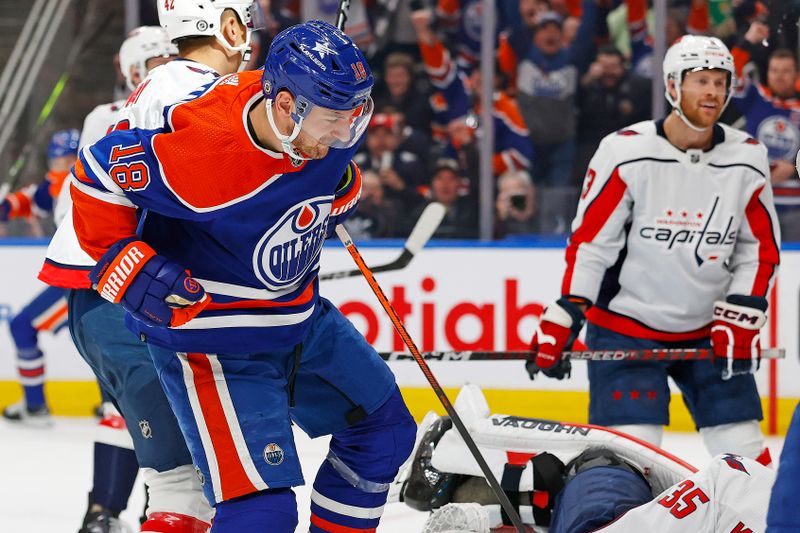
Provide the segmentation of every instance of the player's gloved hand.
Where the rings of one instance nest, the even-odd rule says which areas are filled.
[[[571,364],[568,358],[562,357],[562,352],[571,347],[581,330],[585,322],[585,316],[578,304],[563,296],[553,304],[547,307],[541,317],[539,325],[534,335],[531,346],[532,356],[526,363],[526,368],[532,380],[540,370],[545,375],[559,380],[570,376]]]
[[[335,227],[343,222],[356,211],[357,205],[360,198],[362,187],[362,181],[360,169],[355,162],[351,160],[348,164],[336,190],[333,202],[326,232],[326,238],[332,237],[335,233]]]
[[[100,259],[89,275],[91,282],[102,297],[114,303],[119,303],[135,318],[151,326],[168,327],[176,327],[186,323],[196,316],[211,300],[202,287],[179,265],[156,253],[152,248],[142,241],[130,238],[115,243]]]
[[[738,295],[729,295],[725,301],[716,301],[714,304],[711,340],[714,356],[714,362],[721,371],[722,380],[726,380],[736,375],[755,373],[759,368],[761,356],[760,337],[760,329],[766,321],[767,300],[761,297]]]

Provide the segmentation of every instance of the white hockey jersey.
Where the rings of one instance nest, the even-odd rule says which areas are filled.
[[[771,489],[775,479],[775,471],[753,460],[725,453],[714,458],[708,467],[667,489],[649,503],[632,509],[610,524],[597,530],[602,533],[623,532],[683,533],[763,533],[766,528],[766,518]]]
[[[104,114],[102,109],[94,118],[88,134],[95,135],[103,128],[99,121],[104,118],[110,120],[105,126],[105,130],[97,138],[84,140],[86,125],[80,143],[81,147],[92,144],[104,136],[111,125],[119,129],[142,128],[146,130],[163,126],[163,108],[177,102],[188,96],[192,91],[216,79],[218,75],[214,70],[194,61],[179,58],[153,69],[132,94],[114,116]],[[88,288],[90,284],[87,275],[96,263],[80,247],[73,225],[70,201],[61,221],[48,247],[46,259],[38,278],[49,285],[67,288]],[[103,106],[99,106],[87,118],[91,116]]]
[[[107,134],[110,128],[116,123],[119,110],[124,106],[126,100],[120,100],[110,103],[96,106],[85,118],[79,141],[79,149],[92,144]],[[61,189],[55,203],[54,212],[54,222],[59,226],[68,213],[71,217],[71,200],[69,182],[72,178],[70,174]]]
[[[665,341],[689,340],[708,336],[714,301],[732,294],[766,296],[778,268],[780,236],[769,179],[769,167],[765,147],[745,133],[720,124],[714,127],[714,145],[709,151],[691,150],[684,152],[672,145],[663,133],[663,122],[645,121],[605,137],[589,165],[566,253],[567,266],[562,284],[562,294],[583,297],[593,302],[586,319],[598,325],[628,335]]]

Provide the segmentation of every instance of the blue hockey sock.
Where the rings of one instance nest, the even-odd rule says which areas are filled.
[[[25,400],[26,404],[29,409],[35,409],[45,404],[44,391],[44,359],[43,354],[37,347],[27,349],[19,349],[17,356],[17,363],[20,382],[23,387]]]
[[[105,443],[95,442],[94,451],[94,485],[92,491],[92,502],[116,512],[126,509],[129,497],[132,491],[139,467],[134,451],[130,449],[110,445]]]
[[[282,488],[263,491],[249,495],[221,502],[216,505],[216,511],[213,528],[214,533],[294,533],[298,523],[297,507],[293,491],[289,488]]]
[[[394,478],[400,465],[405,461],[412,449],[417,426],[405,406],[397,389],[386,403],[359,423],[333,435],[329,455],[318,471],[314,484],[311,506],[311,533],[350,529],[356,530],[372,530],[378,526],[388,494],[389,484]]]

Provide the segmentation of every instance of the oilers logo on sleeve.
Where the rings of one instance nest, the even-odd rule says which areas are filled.
[[[280,290],[295,284],[307,274],[311,267],[315,265],[325,239],[327,224],[331,208],[331,197],[320,197],[299,203],[293,207],[271,228],[267,231],[256,247],[253,257],[253,266],[257,277],[264,285],[273,290]]]

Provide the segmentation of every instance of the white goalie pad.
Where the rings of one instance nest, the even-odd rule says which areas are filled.
[[[520,456],[533,455],[545,452],[555,455],[565,464],[587,449],[602,447],[609,449],[641,471],[652,487],[653,495],[657,495],[675,483],[688,477],[698,471],[692,465],[655,446],[612,429],[597,426],[578,424],[566,424],[552,421],[489,413],[488,405],[480,388],[475,385],[466,385],[460,392],[455,403],[455,408],[497,479],[501,479],[505,466],[513,458],[518,462]],[[456,430],[452,429],[444,434],[435,449],[432,459],[432,466],[443,472],[483,477],[481,470]],[[529,462],[520,480],[519,491],[532,491],[541,489],[533,486],[533,477]]]

